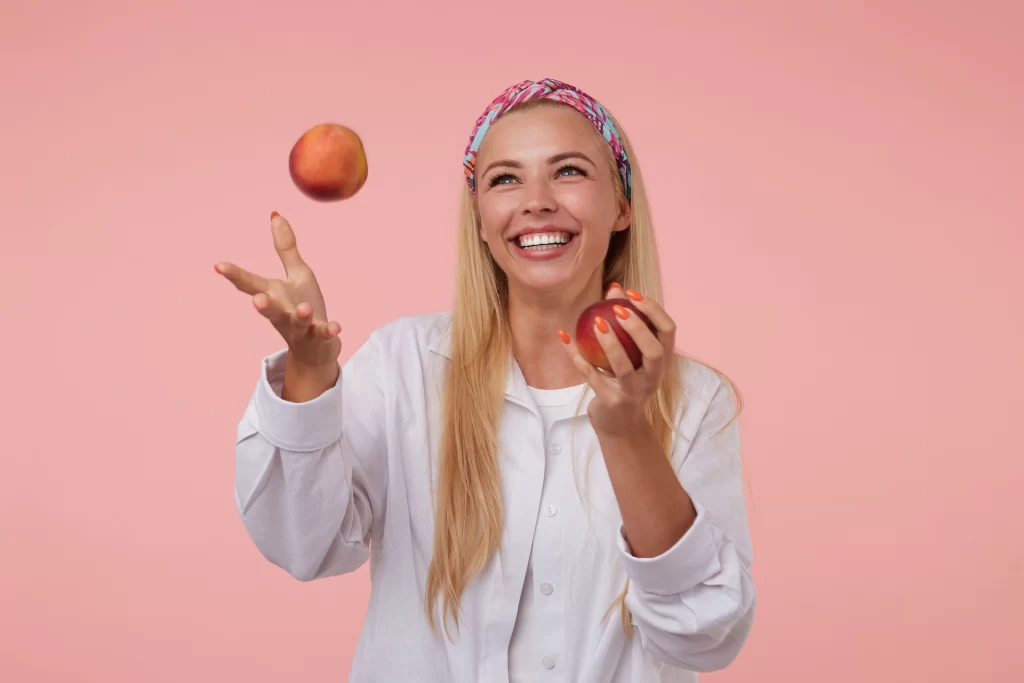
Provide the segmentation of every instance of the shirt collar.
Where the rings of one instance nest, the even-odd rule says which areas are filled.
[[[526,383],[525,377],[514,357],[510,353],[507,363],[506,371],[505,392],[506,398],[535,412],[540,413]],[[450,316],[445,316],[443,322],[435,327],[435,331],[430,340],[429,349],[434,353],[450,360],[452,359],[451,350]],[[580,410],[583,415],[594,395],[592,388],[587,386]]]

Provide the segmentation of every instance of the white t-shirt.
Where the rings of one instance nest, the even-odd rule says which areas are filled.
[[[531,552],[508,655],[509,683],[531,683],[541,681],[541,674],[545,671],[541,654],[546,649],[537,642],[555,635],[546,633],[543,600],[551,591],[551,585],[535,574],[534,557]],[[527,386],[540,412],[544,427],[544,452],[546,456],[543,499],[547,502],[541,509],[541,514],[550,517],[556,517],[558,504],[557,491],[566,489],[566,480],[571,481],[572,474],[569,449],[551,449],[550,428],[555,420],[573,417],[579,409],[580,400],[585,384],[550,391]]]

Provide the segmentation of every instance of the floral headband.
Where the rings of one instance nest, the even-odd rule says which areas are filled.
[[[626,199],[631,199],[631,170],[629,160],[614,123],[608,113],[601,104],[578,88],[563,82],[552,79],[543,79],[539,81],[526,80],[510,87],[497,97],[478,119],[469,140],[464,157],[465,174],[471,193],[476,191],[474,170],[478,149],[488,129],[493,122],[516,106],[532,99],[549,99],[569,105],[587,117],[611,146],[624,187]]]

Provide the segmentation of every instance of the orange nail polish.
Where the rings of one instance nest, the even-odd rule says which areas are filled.
[[[613,309],[617,317],[624,320],[628,318],[630,314],[627,309],[617,304],[613,305]]]
[[[625,292],[627,296],[631,299],[635,301],[643,301],[643,296],[637,292],[633,290],[626,290]]]
[[[617,288],[622,289],[622,285],[617,282],[612,282],[610,285],[611,288]]]
[[[271,221],[276,217],[280,215],[278,212],[274,211],[272,211],[270,217]]]
[[[570,336],[563,330],[559,330],[559,334],[561,341],[565,344],[569,344],[571,340]]]
[[[599,317],[595,317],[595,324],[598,329],[601,333],[607,333],[610,329],[608,324],[603,317],[597,316]]]

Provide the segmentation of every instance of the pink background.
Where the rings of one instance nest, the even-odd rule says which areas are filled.
[[[679,346],[733,375],[749,403],[743,421],[760,609],[751,641],[736,663],[709,682],[1024,681],[1018,652],[1024,627],[1021,401],[1024,361],[1022,250],[1024,81],[1020,45],[1021,3],[911,2],[656,3],[304,2],[5,2],[0,17],[4,374],[0,484],[0,679],[7,681],[344,681],[368,597],[368,574],[302,585],[261,559],[239,523],[232,496],[234,429],[257,378],[259,360],[280,342],[243,296],[213,274],[212,263],[231,259],[269,275],[280,272],[267,227],[271,209],[289,216],[344,328],[345,359],[375,327],[402,314],[448,308],[452,289],[455,213],[462,150],[474,119],[497,92],[518,79],[551,76],[581,85],[611,108],[630,131],[648,181],[667,270],[667,306],[682,325]],[[285,157],[298,134],[322,120],[355,127],[369,150],[369,181],[350,202],[322,205],[304,199],[290,183]]]

